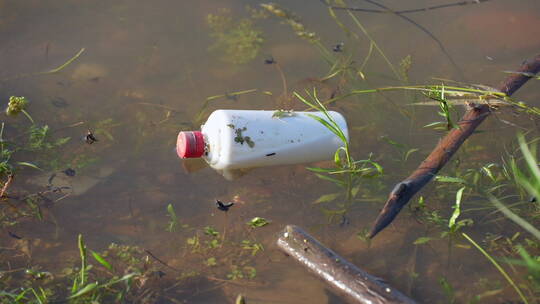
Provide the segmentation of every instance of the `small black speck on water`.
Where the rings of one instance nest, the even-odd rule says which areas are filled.
[[[269,65],[271,64],[275,64],[276,62],[273,57],[268,57],[270,58],[266,58],[264,61],[264,63]]]
[[[62,171],[65,175],[72,177],[76,175],[76,171],[75,170],[71,168],[67,168],[66,170]]]

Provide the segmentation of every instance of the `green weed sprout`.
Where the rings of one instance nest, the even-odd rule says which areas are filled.
[[[22,112],[31,122],[33,124],[34,124],[34,120],[32,118],[25,110],[26,105],[28,104],[28,100],[24,97],[11,96],[9,100],[8,106],[6,109],[6,115],[11,116],[15,116]]]
[[[306,91],[307,98],[302,96],[295,92],[294,95],[301,101],[312,109],[323,112],[324,118],[315,115],[307,114],[312,118],[316,120],[337,136],[342,141],[343,146],[336,150],[334,157],[334,162],[337,168],[307,168],[312,171],[320,178],[332,182],[341,187],[345,188],[345,203],[340,205],[343,209],[329,212],[333,215],[344,215],[360,190],[359,179],[364,178],[379,177],[383,172],[383,168],[377,163],[369,159],[356,161],[352,158],[348,139],[346,134],[332,117],[327,109],[322,102],[318,99],[316,89],[311,93]],[[323,195],[316,203],[328,202],[333,201],[341,197],[341,193]]]

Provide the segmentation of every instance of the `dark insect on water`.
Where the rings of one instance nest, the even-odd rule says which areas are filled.
[[[264,63],[269,65],[271,64],[275,64],[276,62],[273,57],[268,57],[270,58],[266,58],[264,61]]]
[[[218,200],[216,200],[216,205],[219,210],[226,212],[228,211],[230,207],[234,205],[234,203],[232,202],[227,203],[229,204],[224,204],[224,203]]]
[[[21,239],[23,238],[14,233],[10,231],[8,231],[8,235],[13,238],[21,240],[19,239]]]
[[[66,170],[62,171],[64,174],[70,177],[72,177],[76,175],[76,171],[75,170],[71,168],[67,168]]]
[[[333,46],[332,50],[335,52],[341,52],[343,51],[344,43],[342,42],[339,43]]]
[[[88,144],[92,144],[97,141],[99,140],[93,135],[93,133],[89,130],[88,130],[86,135],[85,138],[85,142]]]

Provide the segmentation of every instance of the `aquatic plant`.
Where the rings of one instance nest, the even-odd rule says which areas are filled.
[[[345,214],[360,190],[360,180],[363,178],[373,178],[382,175],[384,168],[370,158],[365,160],[353,160],[347,136],[338,124],[332,117],[323,103],[318,99],[316,90],[310,93],[306,90],[307,98],[295,92],[294,95],[301,101],[312,109],[323,113],[324,118],[313,115],[308,115],[312,118],[316,120],[337,136],[341,141],[343,146],[338,149],[334,155],[334,160],[335,168],[324,168],[308,167],[308,170],[312,171],[320,178],[324,180],[330,181],[341,187],[345,188],[344,202],[338,205],[340,209],[331,211],[324,210],[333,216]],[[333,194],[325,194],[315,201],[315,203],[323,203],[335,201],[342,196],[342,192]]]
[[[244,64],[253,60],[257,55],[264,40],[261,31],[255,29],[252,20],[245,18],[235,21],[230,15],[230,10],[226,9],[222,9],[219,14],[209,14],[207,17],[207,23],[211,31],[210,36],[216,40],[210,48],[213,51],[219,51],[223,53],[222,60],[236,64]]]

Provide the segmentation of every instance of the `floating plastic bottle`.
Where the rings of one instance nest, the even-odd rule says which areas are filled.
[[[201,127],[201,131],[183,131],[178,134],[176,149],[179,158],[194,158],[203,157],[212,168],[219,170],[241,169],[266,166],[305,163],[333,159],[336,150],[344,145],[340,138],[322,124],[307,114],[315,115],[326,120],[324,113],[320,112],[265,111],[257,110],[216,110],[209,117],[205,124]],[[339,112],[329,111],[329,115],[333,118],[343,131],[348,141],[348,131],[346,121]]]

